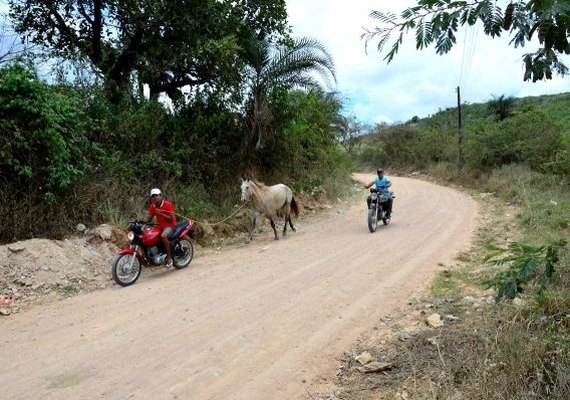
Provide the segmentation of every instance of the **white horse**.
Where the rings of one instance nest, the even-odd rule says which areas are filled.
[[[273,219],[276,217],[283,217],[285,221],[283,232],[284,237],[287,233],[287,222],[295,233],[296,230],[292,223],[291,216],[291,209],[298,217],[298,206],[293,196],[292,190],[284,184],[277,184],[269,187],[262,183],[249,179],[242,179],[241,188],[241,201],[252,201],[255,213],[247,241],[250,242],[259,217],[263,216],[269,219],[275,235],[275,240],[279,239],[275,224]]]

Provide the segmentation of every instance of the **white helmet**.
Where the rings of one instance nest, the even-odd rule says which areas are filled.
[[[151,198],[154,195],[161,195],[161,193],[160,189],[156,188],[152,188],[154,189],[151,189],[150,194]]]

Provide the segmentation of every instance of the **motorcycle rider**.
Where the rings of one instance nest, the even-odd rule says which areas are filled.
[[[176,225],[176,219],[173,207],[171,202],[163,198],[161,191],[157,188],[152,188],[150,194],[151,202],[146,215],[142,221],[146,223],[150,222],[155,216],[156,218],[158,227],[162,229],[161,235],[161,239],[167,254],[166,263],[166,267],[171,267],[173,264],[170,242],[168,236]]]
[[[369,189],[371,186],[376,185],[376,189],[380,192],[386,193],[388,195],[388,199],[386,202],[386,210],[387,214],[385,218],[390,219],[392,211],[393,198],[391,192],[388,188],[391,187],[391,182],[388,176],[385,176],[383,168],[378,168],[377,174],[370,183],[364,185],[364,188]],[[368,208],[370,208],[371,199],[369,195],[367,199]]]

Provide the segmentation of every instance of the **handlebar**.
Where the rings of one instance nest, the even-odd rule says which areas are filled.
[[[132,224],[139,224],[145,226],[152,226],[156,225],[156,223],[151,221],[152,222],[145,223],[144,221],[140,220],[135,220],[130,223]]]

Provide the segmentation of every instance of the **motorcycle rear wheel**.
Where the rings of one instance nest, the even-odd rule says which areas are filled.
[[[185,236],[179,240],[179,245],[183,255],[179,256],[178,254],[173,254],[173,264],[176,269],[182,269],[188,267],[193,258],[194,252],[193,245],[191,239],[187,236]]]
[[[118,254],[115,258],[112,264],[112,268],[111,268],[113,279],[116,283],[124,287],[135,283],[140,276],[142,271],[142,267],[140,261],[136,255],[135,255],[133,259],[133,254]],[[132,264],[129,268],[129,264],[132,260]]]
[[[377,225],[377,213],[376,209],[372,208],[368,210],[368,220],[367,218],[368,223],[368,227],[370,232],[373,233],[376,231]]]

